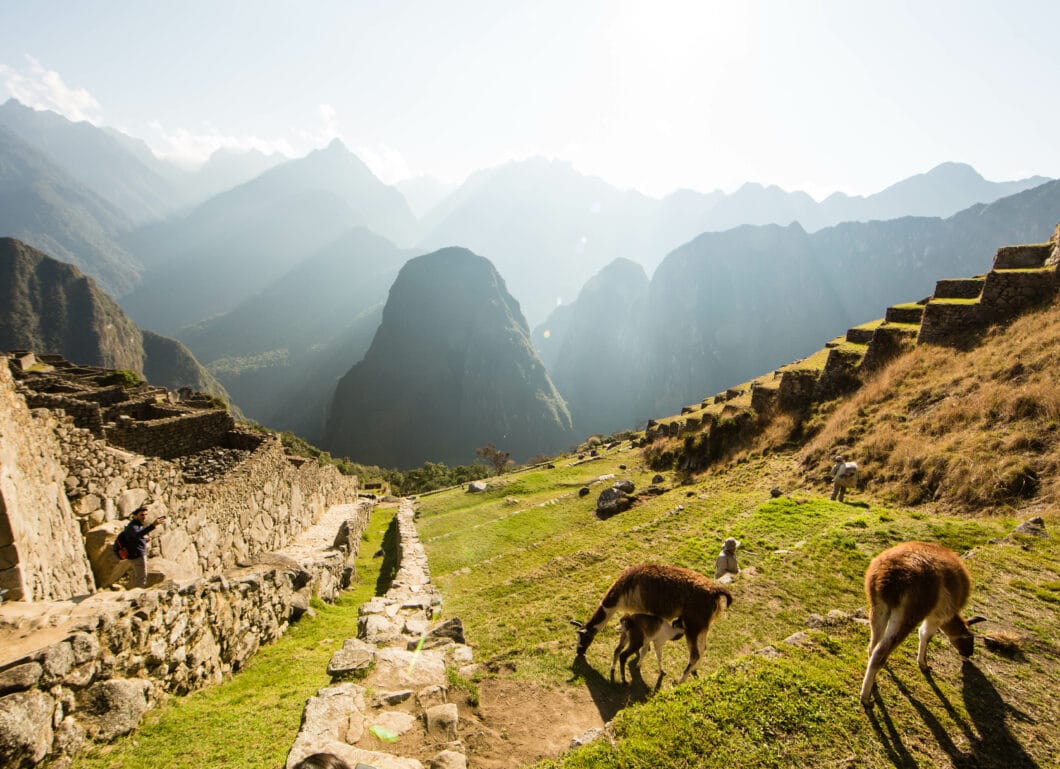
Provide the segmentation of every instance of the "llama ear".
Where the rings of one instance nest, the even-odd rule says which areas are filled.
[[[980,616],[978,615],[970,618],[965,622],[968,627],[981,622],[988,621],[986,617]]]

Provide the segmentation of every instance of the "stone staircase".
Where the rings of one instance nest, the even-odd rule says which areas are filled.
[[[997,252],[992,268],[987,274],[968,278],[938,280],[933,295],[918,302],[888,306],[883,318],[849,328],[845,335],[829,341],[821,351],[681,410],[681,415],[649,422],[645,440],[668,436],[673,437],[707,428],[748,408],[759,414],[775,409],[786,411],[802,411],[814,403],[833,399],[860,387],[864,377],[900,354],[920,344],[958,346],[977,336],[991,325],[1005,323],[1032,308],[1053,301],[1060,286],[1059,225],[1048,243],[1001,247]]]
[[[400,566],[388,592],[360,606],[357,637],[348,639],[327,665],[334,682],[307,701],[301,727],[287,759],[286,768],[291,769],[303,758],[318,752],[335,754],[354,767],[381,769],[423,769],[425,758],[430,769],[466,769],[467,759],[458,732],[459,716],[456,704],[448,702],[448,670],[458,670],[465,678],[473,674],[471,648],[465,644],[459,618],[437,623],[442,598],[432,584],[425,552],[416,532],[412,501],[402,500],[396,518],[399,536]]]

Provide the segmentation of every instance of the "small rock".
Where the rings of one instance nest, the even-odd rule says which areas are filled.
[[[652,477],[651,484],[658,484],[663,483],[665,479],[663,475],[657,474]]]
[[[604,733],[604,727],[593,727],[580,735],[573,737],[568,748],[573,749],[585,745],[601,738]]]
[[[467,769],[467,760],[465,754],[452,750],[443,750],[428,762],[428,769]]]
[[[424,688],[417,693],[417,703],[421,709],[426,710],[432,707],[448,703],[447,694],[447,687],[442,685],[433,685]]]
[[[412,697],[413,693],[411,690],[398,690],[396,691],[385,691],[377,692],[372,696],[371,704],[373,708],[379,708],[387,706],[393,706],[405,701]]]
[[[757,655],[762,656],[768,659],[776,659],[782,656],[780,652],[773,646],[767,646],[753,652]]]
[[[1039,517],[1034,517],[1022,523],[1015,527],[1014,532],[1015,533],[1045,538],[1048,536],[1045,529],[1045,524],[1043,518]]]
[[[424,714],[428,733],[447,740],[458,739],[457,726],[459,721],[458,710],[456,704],[448,703],[441,705],[436,705],[425,710]]]
[[[782,490],[778,487],[773,487],[770,492],[772,498],[777,498],[783,495]]]
[[[590,492],[590,490],[586,485],[580,488],[578,493],[579,497],[587,496]]]

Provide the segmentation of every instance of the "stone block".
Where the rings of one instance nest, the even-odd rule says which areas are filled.
[[[343,647],[333,654],[327,666],[327,673],[334,678],[348,676],[367,671],[371,666],[375,658],[376,650],[374,646],[358,639],[347,639],[344,643]]]
[[[33,688],[40,679],[43,672],[43,667],[39,662],[29,661],[0,671],[0,695]]]
[[[0,697],[0,766],[10,767],[33,766],[42,760],[51,748],[53,739],[53,718],[55,703],[51,697],[37,689]]]
[[[424,712],[428,734],[440,739],[448,741],[457,739],[459,718],[457,706],[452,703],[448,703],[427,708]]]

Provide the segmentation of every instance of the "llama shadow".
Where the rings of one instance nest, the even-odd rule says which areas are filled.
[[[965,660],[962,664],[962,696],[971,724],[959,713],[935,682],[929,672],[926,677],[941,705],[963,734],[969,748],[963,751],[951,738],[951,732],[923,702],[889,670],[890,676],[901,693],[916,710],[935,738],[939,746],[950,758],[955,767],[974,769],[993,767],[1000,769],[1037,769],[1038,765],[1026,752],[1007,726],[1006,719],[1010,714],[1025,721],[1030,719],[1023,713],[1007,705],[992,684],[971,661]],[[915,762],[909,764],[908,752],[903,749],[902,762],[891,760],[899,767],[916,766]],[[891,740],[900,744],[900,739],[892,727]]]
[[[628,684],[622,684],[619,677],[613,684],[608,675],[601,673],[591,666],[584,657],[576,657],[571,667],[573,675],[569,682],[574,682],[579,678],[583,679],[596,707],[602,719],[606,722],[611,720],[620,710],[629,705],[646,701],[654,691],[654,687],[649,685],[642,676],[638,665],[627,665],[627,676]]]
[[[875,705],[866,709],[867,716],[878,739],[892,764],[898,769],[918,769],[919,763],[912,755],[902,741],[900,732],[894,723],[879,692],[878,687],[874,687],[872,695]]]
[[[971,743],[977,766],[995,766],[1010,769],[1030,769],[1039,765],[1026,751],[1010,730],[1007,721],[1010,716],[1024,722],[1034,723],[1033,718],[1004,702],[996,688],[975,664],[968,659],[962,663],[963,685],[962,695],[966,709],[980,736]]]

